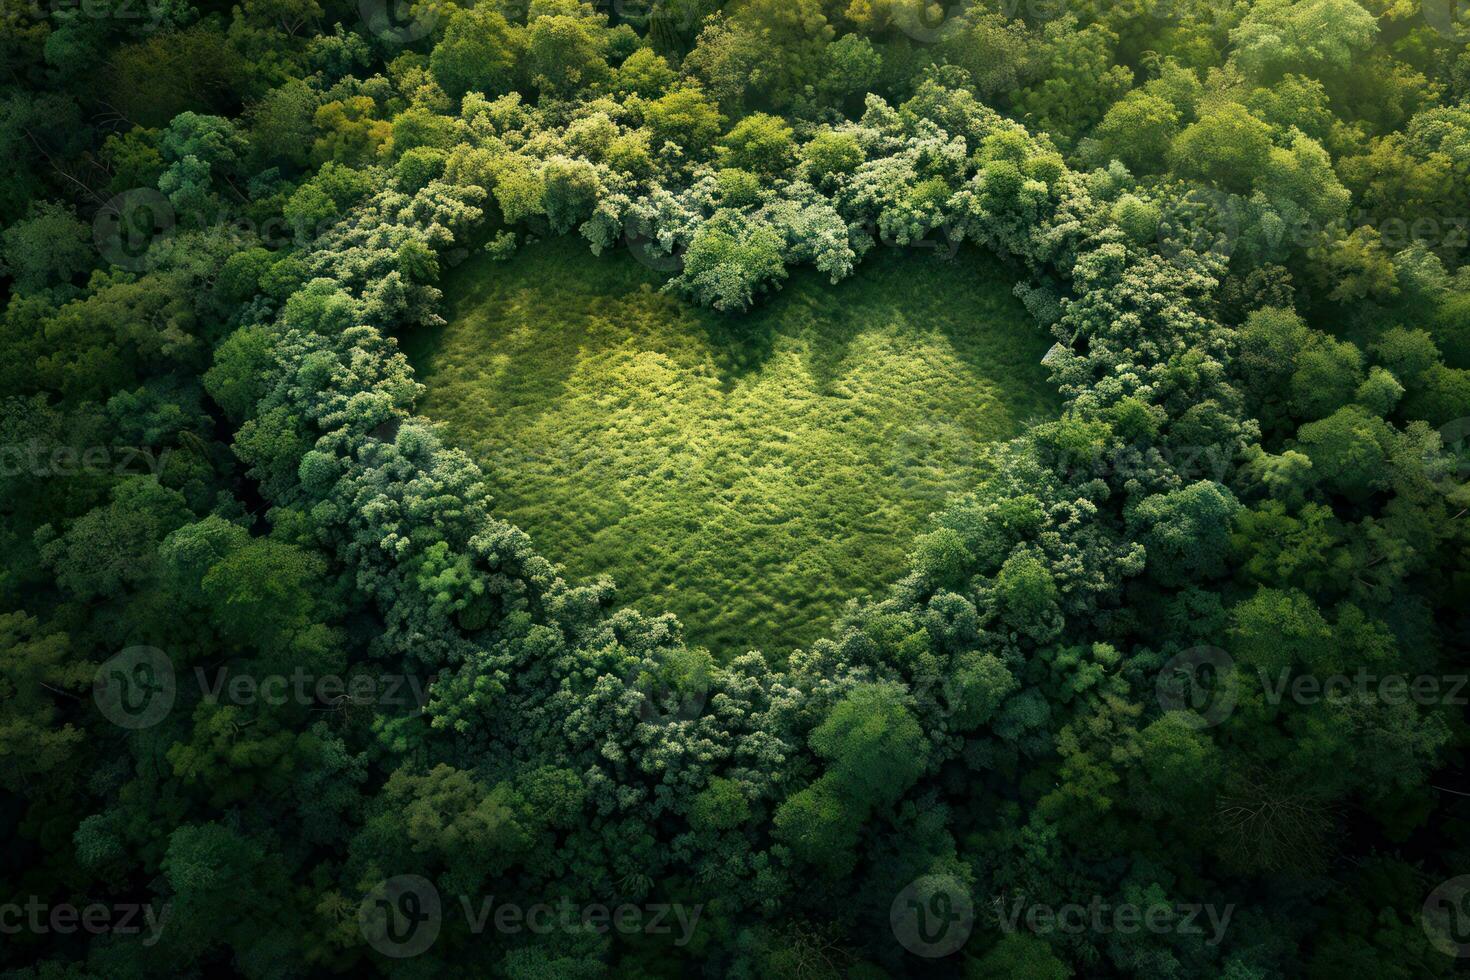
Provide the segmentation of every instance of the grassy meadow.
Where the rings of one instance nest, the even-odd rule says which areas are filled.
[[[837,287],[810,269],[796,270],[782,291],[745,315],[728,316],[701,309],[658,291],[662,278],[622,251],[594,260],[576,240],[535,242],[504,264],[476,256],[447,276],[448,324],[401,338],[428,392],[419,407],[486,467],[501,513],[532,534],[539,548],[577,578],[609,572],[625,599],[646,612],[676,612],[691,639],[724,658],[754,647],[780,655],[823,634],[846,599],[885,586],[927,518],[949,493],[973,484],[983,444],[1015,435],[1027,419],[1053,414],[1058,403],[1039,361],[1051,342],[1010,292],[1015,277],[992,258],[968,248],[950,260],[930,251],[881,249]]]

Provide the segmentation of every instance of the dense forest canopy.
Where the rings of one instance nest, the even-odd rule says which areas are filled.
[[[29,978],[436,976],[451,968],[497,976],[1450,977],[1470,954],[1470,776],[1465,705],[1470,644],[1470,22],[1446,0],[974,0],[482,0],[478,3],[317,0],[0,0],[0,282],[0,820],[0,969]],[[478,262],[489,276],[534,241],[561,236],[587,245],[560,277],[626,251],[736,335],[801,266],[837,285],[879,248],[990,252],[1051,347],[1041,362],[1062,409],[986,450],[985,465],[904,545],[881,595],[853,597],[834,626],[800,650],[713,657],[674,616],[628,609],[608,576],[575,576],[498,509],[489,474],[420,410],[424,389],[398,344],[443,324],[450,271]]]

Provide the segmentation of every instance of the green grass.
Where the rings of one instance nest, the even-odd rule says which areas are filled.
[[[975,483],[980,445],[1015,434],[1026,419],[1055,413],[1057,401],[1038,362],[1051,342],[1010,292],[1014,279],[995,259],[967,250],[948,262],[931,253],[879,249],[850,280],[833,287],[811,270],[797,270],[781,292],[745,316],[717,315],[658,292],[661,279],[622,252],[596,259],[574,240],[537,242],[504,265],[477,257],[454,271],[446,283],[448,325],[404,337],[404,347],[429,391],[419,410],[447,425],[450,438],[485,465],[500,513],[530,533],[539,550],[576,577],[611,573],[624,600],[647,612],[674,611],[691,638],[724,658],[755,647],[780,655],[823,634],[845,600],[893,581],[916,534],[949,493]]]

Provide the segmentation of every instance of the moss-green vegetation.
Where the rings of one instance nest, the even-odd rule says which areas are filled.
[[[897,0],[284,0],[0,3],[0,729],[0,978],[26,980],[210,976],[289,980],[344,976],[968,978],[1155,980],[1464,976],[1470,738],[1459,681],[1470,669],[1470,238],[1470,23],[1446,1],[1248,0],[1218,4]],[[952,234],[1012,263],[880,248]],[[1045,333],[1008,296],[1013,280],[1035,289]],[[659,276],[630,260],[629,248],[686,262]],[[1065,405],[1049,402],[1037,359],[1056,340],[1048,365]],[[413,345],[428,396],[395,338]]]
[[[420,407],[487,467],[501,512],[532,534],[539,548],[578,576],[611,573],[626,599],[647,612],[677,612],[692,639],[726,655],[754,646],[777,653],[809,642],[823,631],[845,599],[883,586],[899,567],[917,529],[949,492],[975,484],[981,445],[1015,434],[1027,418],[1051,414],[1056,404],[1039,361],[1051,341],[1010,293],[1016,275],[989,257],[968,249],[950,261],[924,250],[883,250],[837,287],[804,269],[769,303],[740,318],[720,315],[658,292],[659,277],[622,252],[595,261],[573,240],[528,248],[509,263],[473,260],[450,277],[448,326],[407,335],[406,347],[430,392]]]

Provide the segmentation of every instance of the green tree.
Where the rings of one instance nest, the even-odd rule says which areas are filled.
[[[525,55],[526,45],[523,29],[512,26],[500,12],[488,4],[453,10],[442,37],[430,54],[430,69],[441,87],[451,98],[460,98],[470,91],[493,96],[511,90],[517,66]]]

